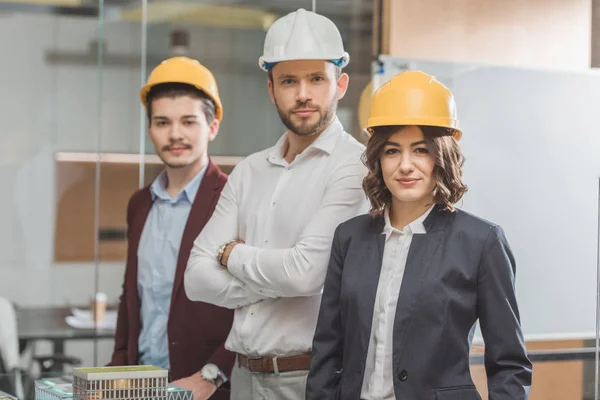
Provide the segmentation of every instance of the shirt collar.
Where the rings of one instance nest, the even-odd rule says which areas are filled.
[[[434,206],[433,204],[426,212],[416,219],[410,223],[402,230],[396,228],[391,225],[389,214],[389,210],[387,207],[384,212],[384,218],[385,224],[382,233],[386,235],[386,242],[392,234],[392,233],[396,232],[402,234],[426,234],[427,232],[424,223],[425,220],[430,213]]]
[[[339,139],[344,132],[344,129],[337,115],[332,122],[319,136],[303,153],[309,151],[313,148],[327,153],[328,155],[332,153]],[[284,151],[288,145],[288,135],[287,132],[282,135],[275,145],[272,147],[268,153],[268,160],[278,165],[287,165],[283,157]]]
[[[186,185],[176,199],[172,199],[166,190],[168,182],[168,178],[165,170],[162,171],[153,182],[150,187],[153,202],[158,196],[161,200],[177,202],[185,197],[190,203],[194,203],[200,184],[206,172],[209,163],[206,163],[202,170]]]

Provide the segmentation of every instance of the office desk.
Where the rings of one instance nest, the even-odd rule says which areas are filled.
[[[46,340],[50,341],[53,346],[53,354],[64,355],[64,343],[69,340],[114,339],[115,330],[111,329],[93,330],[95,329],[77,329],[70,327],[66,322],[64,318],[71,314],[71,307],[50,307],[46,308],[21,308],[16,311],[17,319],[18,339],[27,341]]]

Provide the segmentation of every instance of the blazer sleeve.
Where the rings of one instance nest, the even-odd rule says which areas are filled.
[[[131,263],[129,259],[129,251],[126,265],[126,269],[118,309],[117,323],[115,335],[115,344],[111,360],[108,366],[119,366],[128,364],[128,342],[129,334],[128,311],[128,296],[127,289],[129,284],[129,269]],[[128,236],[129,236],[132,223],[133,212],[135,208],[135,194],[129,201],[127,209],[127,216]]]
[[[516,269],[514,257],[502,229],[496,225],[490,230],[485,243],[479,267],[478,288],[478,299],[477,310],[485,346],[485,365],[488,381],[489,400],[519,400],[528,398],[532,379],[532,364],[528,358],[521,327],[519,313],[514,286]]]
[[[345,252],[340,244],[339,231],[339,225],[334,235],[329,265],[325,280],[317,325],[312,348],[312,359],[307,381],[306,400],[337,399],[339,394],[342,369],[343,337],[344,337],[342,323],[340,301],[341,282]]]
[[[123,291],[120,299],[115,337],[115,344],[111,360],[108,366],[118,366],[127,365],[128,343],[128,327],[127,304],[127,282],[125,277],[125,282],[123,285]]]

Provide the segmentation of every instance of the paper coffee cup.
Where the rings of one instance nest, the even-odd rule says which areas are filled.
[[[103,321],[106,309],[107,303],[107,295],[101,292],[97,292],[94,298],[91,302],[91,309],[95,323],[100,323]]]

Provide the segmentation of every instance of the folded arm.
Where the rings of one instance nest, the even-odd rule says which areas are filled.
[[[337,168],[331,175],[320,206],[308,223],[296,245],[290,248],[280,249],[263,249],[240,243],[234,247],[228,261],[227,268],[237,279],[262,294],[274,297],[293,297],[310,296],[320,293],[324,282],[334,231],[339,224],[368,210],[368,201],[362,189],[362,181],[367,171],[360,162],[353,160]]]
[[[238,239],[238,211],[235,188],[236,174],[234,169],[221,194],[215,210],[210,219],[195,241],[188,262],[184,278],[184,285],[186,294],[190,300],[201,301],[232,309],[239,308],[254,303],[269,297],[258,292],[258,288],[253,288],[251,284],[245,283],[231,274],[227,269],[220,265],[216,257],[222,245],[230,241]]]

